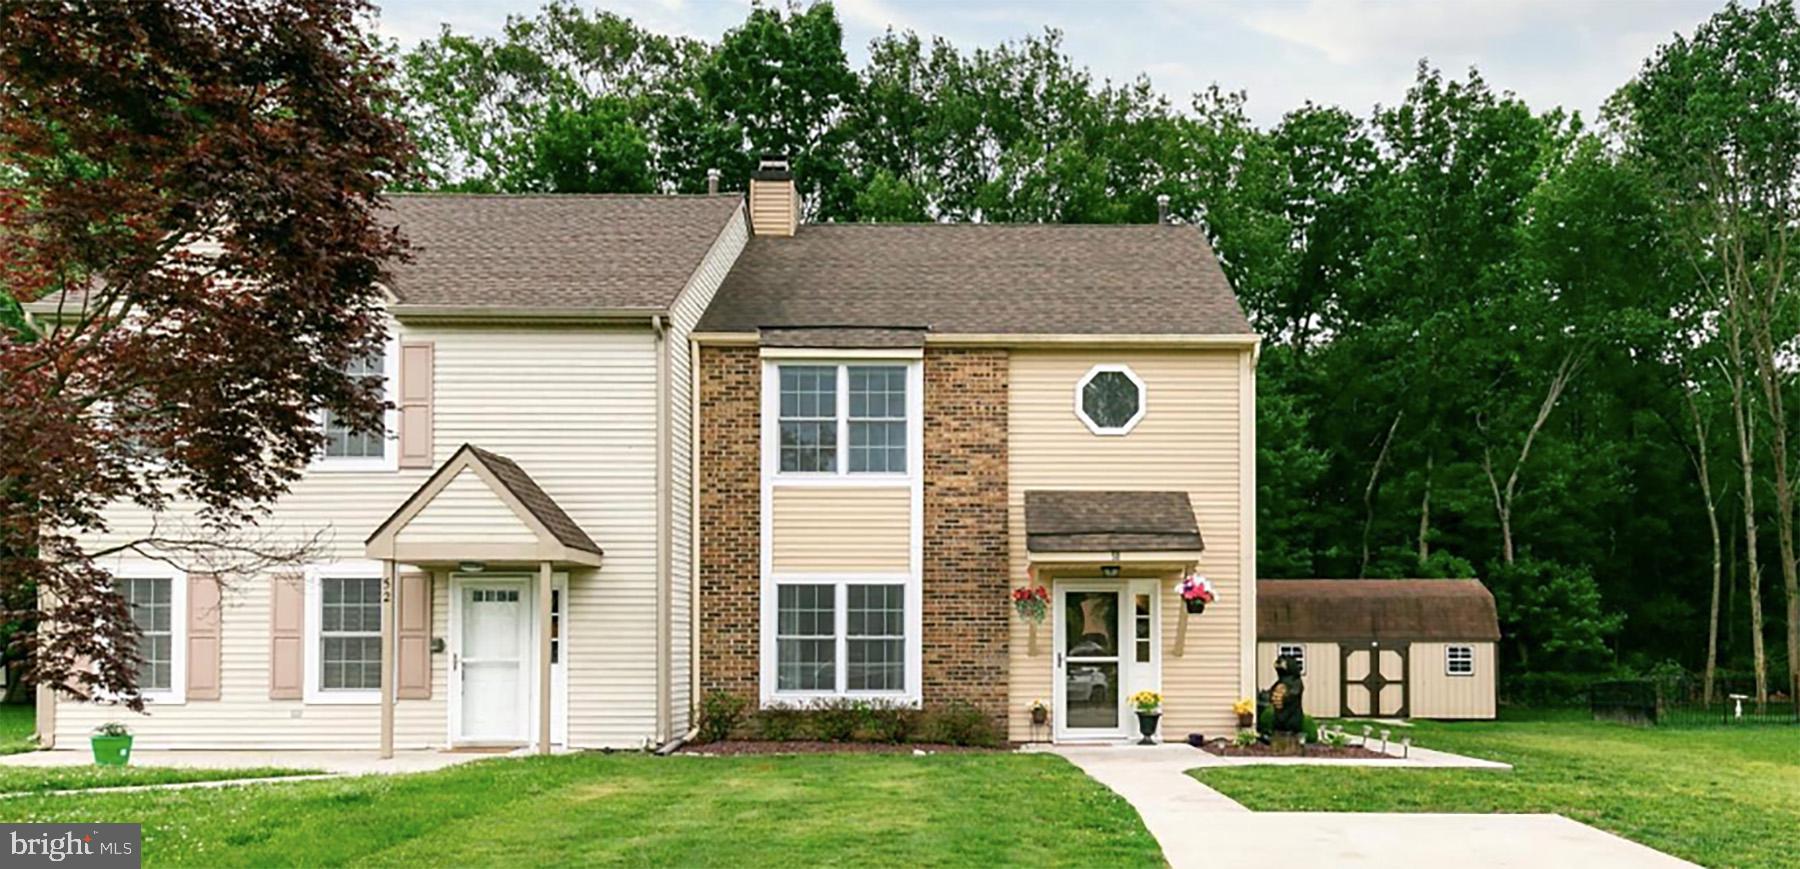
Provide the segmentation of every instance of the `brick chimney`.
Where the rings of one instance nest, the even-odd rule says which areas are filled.
[[[789,162],[786,157],[775,155],[764,155],[759,162],[758,168],[751,174],[749,184],[749,206],[752,229],[758,235],[790,237],[795,234],[799,221],[799,200]]]

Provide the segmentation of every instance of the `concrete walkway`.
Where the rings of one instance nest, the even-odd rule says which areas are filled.
[[[477,760],[507,755],[475,752],[449,752],[429,750],[396,751],[392,758],[382,759],[377,751],[225,751],[203,750],[139,750],[132,753],[130,765],[136,767],[156,767],[224,769],[273,768],[312,770],[339,775],[388,774],[427,772]],[[81,750],[58,750],[29,752],[0,756],[0,767],[55,767],[92,765],[92,752],[84,745]]]
[[[1125,798],[1138,811],[1172,867],[1237,867],[1259,865],[1296,865],[1396,869],[1455,866],[1461,869],[1563,869],[1624,869],[1628,867],[1681,867],[1694,865],[1557,815],[1254,812],[1185,774],[1198,767],[1242,765],[1244,759],[1215,757],[1184,745],[1152,746],[1063,746],[1041,749],[1061,755]],[[1362,763],[1404,768],[1492,767],[1492,763],[1435,751],[1424,757],[1416,747],[1410,761],[1367,760]]]

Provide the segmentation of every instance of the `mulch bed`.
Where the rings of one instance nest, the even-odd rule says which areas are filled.
[[[1007,751],[1006,747],[991,748],[940,744],[835,742],[815,741],[778,741],[731,740],[704,744],[692,744],[682,747],[682,753],[727,756],[821,754],[911,754],[922,752],[930,754],[945,753],[993,753]]]
[[[1302,755],[1277,755],[1271,746],[1258,743],[1243,748],[1224,739],[1215,739],[1204,744],[1201,749],[1213,755],[1228,757],[1294,757],[1348,759],[1398,759],[1393,756],[1360,746],[1335,746],[1313,743],[1304,744]]]

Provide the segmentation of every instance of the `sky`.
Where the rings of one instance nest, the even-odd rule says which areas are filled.
[[[1562,106],[1591,119],[1607,96],[1632,77],[1656,46],[1693,28],[1724,4],[1719,0],[1141,0],[835,0],[853,67],[866,61],[868,42],[888,28],[944,37],[962,49],[989,46],[1052,28],[1063,31],[1065,50],[1099,77],[1123,82],[1142,74],[1179,106],[1212,84],[1247,92],[1253,119],[1266,126],[1309,100],[1366,114],[1374,105],[1400,101],[1422,57],[1457,77],[1474,65],[1495,88],[1513,91],[1538,110]],[[543,0],[377,0],[380,32],[408,47],[437,33],[443,23],[464,34],[497,35],[509,14],[531,16]],[[616,11],[652,30],[713,41],[744,18],[748,0],[578,0],[582,5]]]

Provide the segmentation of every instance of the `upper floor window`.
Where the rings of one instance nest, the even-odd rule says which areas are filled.
[[[1143,382],[1127,365],[1101,364],[1090,369],[1078,383],[1075,392],[1076,414],[1092,432],[1099,435],[1124,435],[1141,421],[1146,411],[1146,390]]]
[[[903,474],[908,472],[910,408],[909,366],[890,364],[806,364],[777,365],[779,404],[777,409],[778,467],[781,473],[848,474]]]
[[[365,469],[379,470],[396,468],[396,444],[390,442],[389,435],[397,429],[397,421],[392,409],[383,415],[384,427],[376,432],[355,430],[328,410],[320,411],[320,420],[325,436],[325,445],[316,464],[320,468],[356,470]],[[391,337],[387,344],[365,357],[352,361],[346,369],[348,375],[358,378],[379,378],[382,385],[382,398],[392,399],[397,378],[398,352]]]

